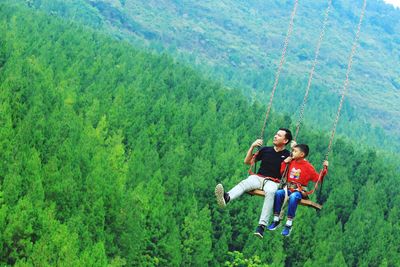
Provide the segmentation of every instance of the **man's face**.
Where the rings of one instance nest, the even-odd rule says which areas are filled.
[[[273,140],[273,144],[277,146],[279,146],[286,145],[287,141],[286,136],[285,138],[286,132],[283,130],[279,130],[275,135]]]

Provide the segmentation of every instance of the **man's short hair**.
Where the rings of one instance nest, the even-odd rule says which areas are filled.
[[[289,140],[288,141],[286,144],[286,145],[290,143],[292,140],[292,134],[290,130],[286,128],[280,128],[279,130],[285,131],[285,139]]]
[[[304,157],[307,157],[309,153],[309,146],[305,144],[298,144],[293,147],[295,147],[299,149],[300,151],[304,153]]]

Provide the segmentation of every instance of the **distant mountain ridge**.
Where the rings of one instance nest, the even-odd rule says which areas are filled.
[[[267,101],[288,23],[293,1],[247,1],[231,0],[198,2],[193,0],[179,1],[147,1],[87,0],[53,1],[32,1],[31,6],[96,27],[102,26],[106,31],[122,38],[127,38],[137,45],[160,51],[167,51],[188,62],[196,64],[213,77],[221,78],[230,86],[243,88],[247,95],[254,95],[262,101]],[[374,132],[375,139],[379,139],[379,128],[383,127],[390,136],[392,131],[400,134],[400,127],[395,118],[400,118],[400,15],[399,11],[381,1],[368,1],[366,16],[362,28],[360,43],[350,78],[349,96],[342,119],[354,126],[360,128],[370,123],[371,130],[357,132],[356,136],[367,132]],[[342,86],[348,57],[361,8],[362,2],[334,1],[325,40],[321,46],[320,63],[317,67],[311,94],[307,109],[306,120],[312,124],[326,125],[324,130],[329,130],[329,126],[337,106],[337,95]],[[287,57],[274,105],[277,110],[295,114],[302,98],[327,2],[323,1],[303,1],[299,4],[293,35],[290,41]],[[343,134],[351,134],[347,129],[338,129]],[[365,140],[371,139],[365,135]]]
[[[241,72],[241,68],[253,68],[257,71],[265,67],[273,69],[279,58],[284,35],[292,5],[292,0],[285,3],[278,1],[241,1],[227,0],[216,3],[210,2],[182,1],[88,1],[100,11],[106,21],[111,21],[113,16],[103,10],[105,5],[120,11],[122,17],[130,19],[148,31],[139,31],[139,36],[149,40],[158,39],[167,47],[174,47],[178,50],[201,55],[213,64],[230,66]],[[351,96],[355,105],[377,110],[394,115],[400,115],[400,108],[391,101],[400,100],[399,60],[400,52],[400,12],[380,1],[369,1],[367,13],[363,26],[360,46],[354,67]],[[360,13],[362,1],[350,4],[345,1],[334,1],[326,38],[322,48],[318,82],[331,84],[331,87],[340,87],[343,79],[342,71],[346,66],[355,29]],[[326,6],[326,2],[307,1],[299,4],[294,34],[290,44],[287,62],[288,73],[295,72],[303,75],[307,75],[322,21],[322,14]],[[371,83],[370,87],[362,89],[365,78]],[[367,99],[365,93],[376,93],[376,98]],[[340,75],[328,75],[337,71]],[[376,119],[382,119],[374,111]],[[386,99],[388,95],[393,96],[391,100]],[[377,54],[382,58],[375,58]]]

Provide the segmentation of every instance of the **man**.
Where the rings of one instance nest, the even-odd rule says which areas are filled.
[[[280,173],[281,162],[287,158],[291,153],[284,147],[292,141],[292,135],[289,129],[280,128],[275,135],[273,141],[273,147],[263,147],[259,150],[254,159],[256,161],[261,161],[261,165],[257,173],[249,176],[247,179],[243,180],[229,191],[228,193],[225,192],[222,184],[218,184],[215,189],[215,193],[219,207],[225,207],[227,203],[237,198],[246,192],[256,189],[262,189],[265,193],[265,198],[258,226],[254,234],[263,239],[264,230],[272,213],[273,204],[275,192],[277,191],[281,176]],[[253,153],[254,148],[262,146],[263,140],[258,138],[250,147],[244,160],[245,164],[252,165]]]

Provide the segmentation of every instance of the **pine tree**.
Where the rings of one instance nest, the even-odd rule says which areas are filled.
[[[211,235],[211,230],[210,213],[207,207],[206,207],[199,211],[195,207],[192,211],[185,219],[181,236],[182,244],[181,243],[182,253],[182,265],[192,266],[196,266],[209,265],[213,256],[211,249],[212,242]]]

